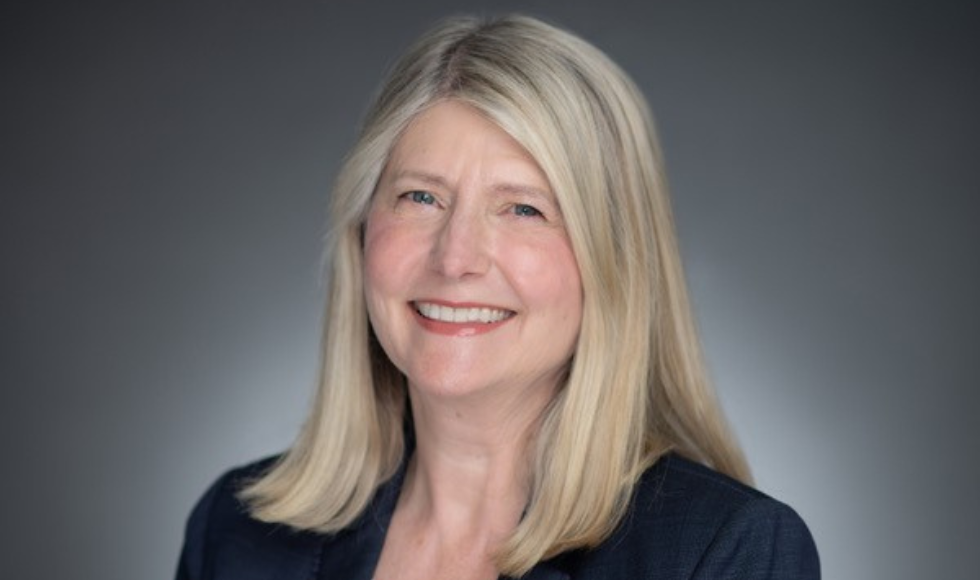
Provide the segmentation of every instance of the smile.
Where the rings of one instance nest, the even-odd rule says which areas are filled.
[[[489,324],[502,321],[514,315],[513,311],[488,307],[451,307],[446,305],[423,302],[414,302],[413,304],[417,312],[426,319],[448,323],[480,323]]]

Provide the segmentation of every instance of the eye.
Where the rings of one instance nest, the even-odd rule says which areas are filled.
[[[412,202],[427,205],[433,205],[436,201],[435,196],[429,192],[420,190],[416,190],[405,193],[404,196],[409,198]]]
[[[515,204],[513,208],[514,214],[521,217],[542,217],[543,214],[537,209],[531,205],[523,204]]]

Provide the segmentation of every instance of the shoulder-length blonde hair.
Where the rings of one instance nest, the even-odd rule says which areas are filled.
[[[519,577],[539,561],[573,548],[593,546],[609,536],[623,515],[639,475],[669,449],[740,479],[749,480],[748,467],[726,426],[706,377],[677,247],[662,164],[648,107],[632,81],[599,50],[572,34],[528,17],[514,16],[488,21],[465,18],[449,19],[422,37],[396,65],[368,114],[359,139],[338,176],[333,195],[327,248],[329,284],[320,385],[311,414],[293,446],[269,472],[242,492],[256,518],[329,533],[346,527],[364,510],[379,486],[394,474],[405,454],[406,382],[378,345],[369,326],[362,288],[362,228],[375,186],[396,140],[415,115],[439,100],[454,99],[478,109],[525,147],[544,171],[560,204],[581,275],[584,298],[580,338],[564,384],[544,416],[533,448],[531,493],[525,516],[498,554],[498,567],[505,573]]]

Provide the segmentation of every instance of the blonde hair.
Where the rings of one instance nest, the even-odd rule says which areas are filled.
[[[411,120],[438,100],[454,99],[478,109],[525,147],[543,169],[558,199],[581,274],[584,307],[579,339],[565,382],[545,414],[533,446],[531,496],[523,519],[498,554],[498,566],[505,575],[520,576],[541,560],[573,548],[595,546],[610,535],[623,516],[640,473],[671,449],[748,483],[749,469],[726,425],[706,376],[683,275],[661,159],[648,106],[630,79],[599,50],[574,35],[529,17],[512,16],[490,21],[462,18],[447,20],[424,36],[396,65],[368,114],[362,132],[334,184],[327,248],[329,284],[320,385],[311,414],[293,446],[270,471],[241,492],[256,518],[322,532],[335,532],[347,526],[364,511],[379,486],[396,472],[405,452],[406,381],[382,352],[369,326],[363,294],[361,231],[372,194],[394,143]]]

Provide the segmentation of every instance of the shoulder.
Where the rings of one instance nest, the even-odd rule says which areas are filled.
[[[314,534],[293,530],[284,526],[263,522],[251,517],[248,506],[238,498],[238,492],[250,481],[264,473],[274,464],[276,458],[272,457],[228,471],[213,483],[193,508],[186,525],[184,542],[177,573],[177,580],[218,580],[224,578],[246,579],[260,578],[288,562],[291,567],[315,564],[317,539]]]
[[[669,454],[648,470],[638,483],[629,509],[618,530],[602,545],[582,557],[581,565],[603,571],[602,577],[657,578],[747,578],[758,579],[819,578],[819,565],[815,546],[805,523],[792,508],[738,481],[675,454]]]

